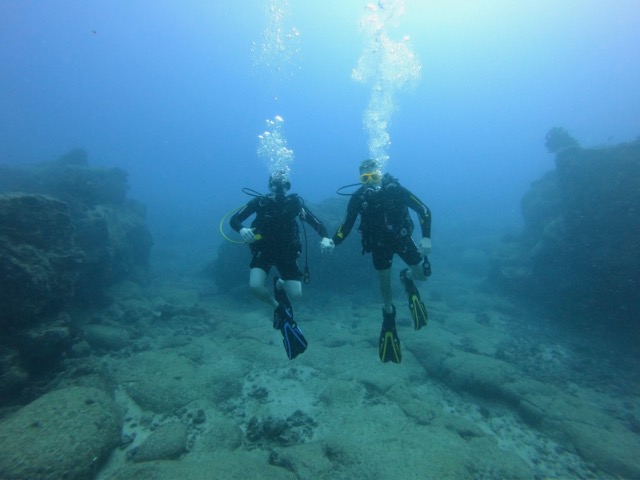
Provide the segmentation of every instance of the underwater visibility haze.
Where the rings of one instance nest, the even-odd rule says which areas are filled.
[[[0,122],[3,137],[0,158],[4,163],[43,161],[80,146],[89,152],[92,164],[120,166],[129,172],[132,195],[144,203],[163,205],[161,216],[150,207],[149,216],[158,223],[176,209],[195,222],[212,219],[244,201],[240,186],[265,189],[267,170],[255,152],[266,120],[278,115],[284,118],[289,146],[297,156],[291,172],[294,188],[312,201],[330,197],[338,186],[353,182],[359,161],[369,156],[363,122],[375,78],[359,83],[351,77],[370,39],[360,25],[367,1],[275,2],[252,0],[248,2],[110,2],[2,2],[1,52],[3,63]],[[390,41],[408,44],[420,65],[420,78],[396,90],[387,131],[390,137],[388,170],[424,192],[441,222],[457,217],[472,222],[480,215],[481,223],[519,220],[518,200],[530,182],[552,167],[552,159],[542,146],[545,133],[553,126],[565,127],[586,146],[632,140],[637,135],[640,94],[635,86],[640,78],[637,4],[626,0],[607,5],[597,1],[568,1],[538,4],[507,2],[450,2],[406,0],[405,13],[385,26]],[[266,35],[274,25],[284,32],[281,46],[270,45],[271,64],[255,60],[262,45],[279,41]],[[271,7],[284,9],[284,19],[278,20],[268,13]],[[389,75],[403,66],[390,64]],[[295,28],[296,38],[286,38]]]
[[[83,1],[0,1],[0,330],[0,478],[97,478],[205,478],[214,469],[223,478],[639,478],[640,420],[637,341],[640,337],[640,257],[640,4],[635,0],[558,0],[553,2],[404,0]],[[418,286],[429,314],[428,327],[414,333],[398,275],[403,264],[396,255],[392,271],[404,357],[401,365],[380,364],[376,356],[381,300],[370,256],[361,256],[358,228],[331,255],[321,255],[315,230],[303,230],[300,266],[311,265],[311,281],[295,311],[310,348],[289,362],[271,325],[271,311],[248,294],[250,252],[227,220],[257,192],[267,195],[269,174],[284,177],[333,236],[350,200],[335,191],[358,182],[360,162],[371,159],[429,206],[432,214],[433,276]],[[44,448],[47,441],[61,447],[73,436],[90,439],[81,454]],[[77,413],[75,424],[44,420],[64,417],[57,404]],[[385,460],[392,451],[400,466]]]

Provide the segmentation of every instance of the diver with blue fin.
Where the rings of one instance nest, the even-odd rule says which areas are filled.
[[[371,253],[374,267],[378,273],[380,288],[384,304],[382,309],[383,321],[379,339],[379,355],[382,362],[400,363],[402,358],[400,341],[396,330],[396,310],[393,300],[391,277],[391,268],[394,255],[398,255],[408,266],[400,272],[400,279],[409,300],[409,306],[415,330],[426,326],[428,318],[426,309],[414,281],[424,281],[432,272],[427,256],[431,249],[431,213],[428,207],[412,193],[400,184],[398,180],[389,174],[383,175],[379,163],[374,160],[365,160],[360,165],[360,186],[351,196],[345,217],[333,238],[336,246],[344,241],[352,229],[358,216],[360,216],[359,230],[362,236],[362,254]],[[414,225],[409,213],[409,208],[418,215],[421,231],[420,248],[412,238]]]
[[[293,308],[291,301],[300,298],[302,293],[302,278],[307,284],[309,277],[307,265],[303,275],[298,266],[298,259],[301,255],[302,247],[297,219],[307,223],[322,237],[320,245],[322,252],[331,252],[334,246],[323,223],[306,207],[302,198],[296,194],[287,194],[292,186],[285,171],[271,174],[269,180],[269,195],[263,195],[248,189],[242,189],[255,197],[236,212],[229,221],[231,228],[240,233],[243,241],[249,245],[252,255],[250,266],[250,289],[255,297],[273,307],[273,327],[282,333],[285,350],[289,359],[293,359],[306,350],[308,343],[294,319]],[[273,281],[273,296],[264,284],[273,265],[277,268],[280,277],[275,277]],[[244,227],[243,222],[252,215],[255,215],[250,227]]]
[[[278,303],[278,307],[274,310],[273,321],[273,325],[274,329],[280,330],[283,336],[283,344],[289,360],[293,359],[306,350],[308,344],[306,339],[294,320],[293,315],[293,307],[284,288],[278,288],[278,284],[280,280],[277,276],[273,278],[274,290],[274,297]]]

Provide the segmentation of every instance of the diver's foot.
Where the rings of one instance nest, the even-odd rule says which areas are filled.
[[[411,290],[415,290],[415,285],[411,276],[410,271],[407,267],[401,270],[399,275],[401,283],[408,295]]]
[[[409,274],[409,269],[405,268],[400,273],[400,280],[404,288],[407,295],[410,310],[415,330],[418,330],[427,325],[428,317],[427,311],[425,306],[421,299],[420,294]]]
[[[308,343],[302,332],[294,321],[292,320],[283,322],[281,332],[283,336],[283,343],[288,359],[292,360],[305,351],[308,345]]]
[[[284,323],[288,322],[290,323],[294,323],[292,307],[281,302],[274,310],[273,321],[273,328],[278,330],[282,330]]]
[[[383,322],[379,339],[379,352],[380,360],[384,363],[388,362],[399,363],[401,362],[401,348],[399,339],[397,333],[395,321],[396,313],[395,306],[392,306],[392,312],[387,312],[383,306]]]
[[[274,277],[273,281],[274,289],[274,297],[279,304],[274,310],[273,319],[273,328],[275,329],[282,330],[284,322],[293,322],[293,309],[286,292],[283,287],[283,282],[279,282],[279,277]],[[281,288],[278,288],[279,284]]]

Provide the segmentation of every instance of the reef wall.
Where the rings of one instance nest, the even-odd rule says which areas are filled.
[[[0,333],[0,392],[5,399],[18,391],[34,374],[52,367],[74,341],[73,327],[66,309],[98,304],[105,301],[105,289],[123,280],[143,281],[147,278],[149,257],[152,241],[146,225],[144,207],[127,197],[127,174],[122,169],[90,167],[84,150],[75,150],[55,161],[27,166],[0,166]]]
[[[547,134],[546,147],[555,157],[555,169],[533,183],[522,199],[523,229],[519,235],[506,237],[503,247],[493,259],[490,279],[502,288],[522,298],[550,307],[574,323],[591,324],[595,321],[606,322],[610,328],[636,332],[640,327],[640,255],[637,250],[640,243],[640,138],[632,142],[598,148],[582,148],[563,128],[554,128]]]

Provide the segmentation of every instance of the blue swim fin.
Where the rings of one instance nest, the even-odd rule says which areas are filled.
[[[277,283],[280,278],[276,276],[273,279],[274,297],[279,304],[274,310],[273,321],[273,329],[282,330],[285,321],[293,322],[293,309],[290,301],[284,288],[280,289],[277,288]]]
[[[277,289],[278,277],[274,277],[273,281],[274,289],[274,297],[279,303],[278,307],[274,310],[273,327],[280,330],[283,336],[283,344],[288,357],[291,361],[306,350],[308,343],[306,339],[294,320],[292,305],[284,289]]]
[[[308,345],[307,341],[295,322],[285,321],[281,330],[283,337],[283,343],[286,352],[289,359],[292,360],[305,351]]]

